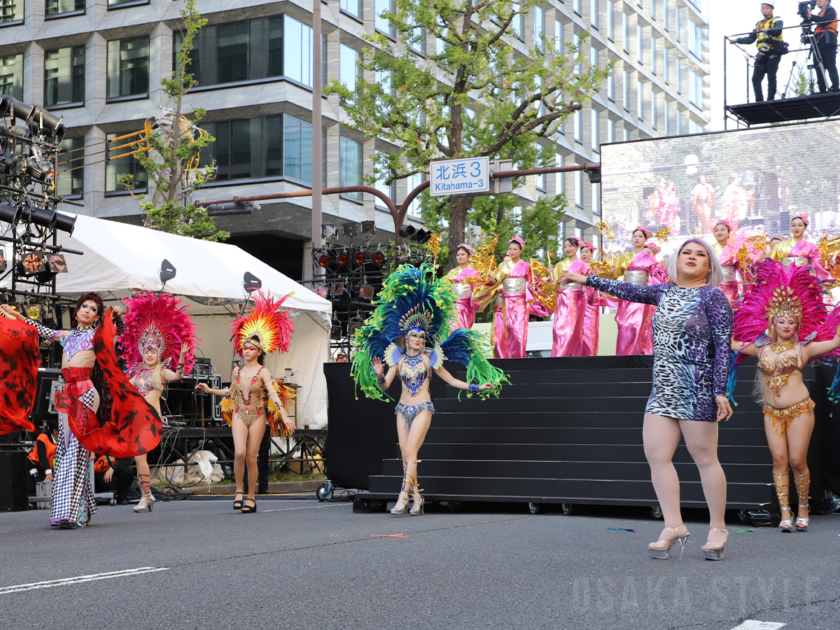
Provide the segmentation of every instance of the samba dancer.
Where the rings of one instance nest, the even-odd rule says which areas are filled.
[[[496,358],[524,358],[526,355],[529,315],[533,314],[539,317],[545,317],[549,315],[548,309],[536,299],[534,286],[535,280],[530,264],[520,259],[525,243],[522,238],[515,236],[509,242],[507,256],[511,259],[501,263],[493,273],[489,274],[486,285],[475,289],[474,299],[485,304],[500,294],[503,300],[502,309],[504,320],[504,327],[494,327],[494,348]]]
[[[224,390],[211,389],[205,382],[195,387],[207,393],[227,398],[222,403],[222,410],[226,421],[231,425],[235,450],[234,468],[236,492],[233,508],[244,513],[254,513],[258,510],[255,495],[258,478],[258,452],[267,425],[272,422],[272,433],[279,431],[283,435],[291,435],[296,428],[285,410],[286,388],[272,379],[270,372],[264,365],[266,355],[277,351],[288,352],[294,327],[287,312],[278,310],[289,295],[278,299],[259,292],[253,294],[254,305],[249,312],[232,323],[235,350],[245,362],[232,370],[230,387]],[[244,477],[247,462],[249,488],[244,489]]]
[[[592,287],[585,286],[586,300],[585,313],[583,319],[583,356],[598,356],[600,309],[605,303],[600,291]],[[584,241],[579,251],[581,261],[588,266],[592,262],[594,254],[597,248],[589,241]]]
[[[559,283],[560,277],[567,272],[587,274],[591,271],[588,265],[577,257],[581,242],[575,237],[564,239],[563,248],[566,258],[552,267],[550,286],[556,290],[553,329],[552,357],[583,356],[584,321],[586,313],[586,294],[584,285],[576,283]]]
[[[807,460],[808,449],[814,426],[814,404],[803,381],[802,370],[809,360],[823,357],[840,349],[840,309],[835,308],[829,316],[824,304],[819,281],[804,267],[792,267],[792,273],[775,260],[766,260],[758,266],[754,282],[747,286],[745,298],[735,318],[732,349],[739,353],[738,362],[745,355],[758,357],[757,393],[763,405],[765,432],[773,460],[773,476],[782,516],[780,527],[782,532],[794,532],[791,508],[789,504],[790,469],[793,469],[798,497],[798,509],[795,531],[806,532],[809,525],[809,502],[810,476]],[[730,379],[730,392],[734,387],[734,379]]]
[[[730,221],[726,219],[716,221],[713,231],[716,242],[712,245],[722,267],[723,273],[723,280],[719,287],[730,302],[731,306],[735,309],[740,295],[737,272],[741,269],[738,257],[738,248],[729,243],[732,229]]]
[[[119,338],[131,382],[161,416],[160,402],[166,383],[180,380],[185,372],[189,374],[194,364],[194,348],[198,341],[195,336],[195,326],[179,299],[167,294],[143,293],[125,301],[128,311],[125,320],[126,332]],[[155,500],[151,492],[150,470],[146,453],[134,457],[142,495],[140,501],[133,509],[135,513],[151,512]]]
[[[723,560],[727,535],[724,518],[726,505],[726,478],[717,457],[718,421],[729,419],[733,411],[726,396],[726,380],[729,363],[732,323],[732,311],[727,299],[717,287],[722,277],[722,271],[713,250],[700,239],[689,239],[678,248],[670,260],[668,273],[677,282],[645,286],[590,276],[567,273],[562,280],[583,283],[622,299],[658,306],[653,319],[653,338],[656,349],[654,363],[652,392],[645,410],[643,429],[643,441],[655,491],[665,519],[665,528],[656,542],[649,545],[653,558],[668,559],[672,547],[679,545],[681,556],[689,533],[681,519],[679,479],[672,460],[680,439],[684,438],[687,447],[699,470],[702,485],[710,513],[710,529],[707,542],[702,548],[708,560]]]
[[[385,280],[379,295],[376,309],[356,335],[352,373],[357,385],[368,397],[386,401],[383,395],[398,374],[402,384],[401,396],[395,410],[397,429],[404,470],[403,484],[395,506],[390,512],[395,515],[424,515],[424,502],[417,479],[418,454],[430,425],[434,409],[430,394],[431,371],[451,386],[478,395],[492,390],[496,397],[505,375],[497,368],[491,366],[484,356],[486,345],[481,334],[471,329],[461,328],[449,331],[456,297],[448,280],[435,278],[433,266],[424,263],[419,268],[404,264]],[[455,378],[442,366],[445,359],[461,362],[467,369],[467,382]],[[385,372],[382,359],[390,368]],[[423,350],[428,343],[433,350]],[[409,512],[410,497],[414,503]]]
[[[463,243],[457,246],[456,257],[458,265],[447,274],[446,279],[452,283],[458,300],[455,304],[456,318],[452,325],[452,329],[461,328],[473,328],[478,305],[473,299],[473,285],[463,281],[467,278],[480,276],[479,272],[470,265],[470,258],[476,251],[468,245]]]
[[[773,247],[769,257],[774,260],[780,261],[790,274],[795,267],[804,266],[810,266],[817,279],[824,282],[833,282],[832,276],[823,266],[819,247],[804,238],[804,234],[809,224],[808,216],[804,213],[800,213],[792,218],[790,223],[791,239],[777,243]]]
[[[9,314],[25,321],[34,327],[41,338],[61,342],[64,351],[62,357],[62,373],[65,383],[62,390],[56,393],[56,408],[59,413],[59,443],[56,451],[50,524],[66,529],[85,527],[97,511],[89,474],[89,463],[93,452],[120,458],[146,454],[160,443],[161,421],[156,412],[130,383],[120,369],[114,346],[117,327],[122,327],[121,308],[113,308],[106,314],[101,296],[97,293],[87,293],[78,298],[72,314],[72,330],[54,330],[26,318],[7,306],[2,307]]]
[[[619,299],[615,319],[618,330],[616,355],[653,355],[652,320],[656,309],[655,305],[638,303]],[[624,282],[641,286],[647,286],[664,281],[667,276],[655,258],[650,248],[646,251],[647,240],[652,237],[651,231],[640,225],[632,233],[633,250],[619,256],[617,260],[614,279],[622,278]]]

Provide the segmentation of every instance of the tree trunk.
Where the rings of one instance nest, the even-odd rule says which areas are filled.
[[[465,222],[467,213],[472,205],[472,199],[468,197],[459,197],[450,199],[449,234],[449,253],[448,251],[449,262],[448,269],[457,265],[456,254],[458,245],[465,242]]]

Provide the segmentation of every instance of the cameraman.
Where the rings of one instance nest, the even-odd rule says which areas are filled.
[[[826,83],[824,74],[817,64],[816,70],[819,92],[823,93],[827,91],[838,92],[838,71],[836,65],[838,21],[836,10],[829,5],[831,0],[816,0],[816,6],[821,10],[818,16],[812,17],[810,9],[806,12],[803,24],[818,24],[814,32],[816,43],[825,68],[828,73],[831,84],[830,88],[826,89]]]
[[[766,74],[768,81],[768,100],[774,100],[776,93],[776,76],[781,57],[787,51],[782,36],[783,22],[781,18],[773,16],[774,6],[773,2],[763,2],[761,6],[762,19],[756,25],[753,33],[748,36],[733,40],[727,37],[728,41],[740,44],[751,44],[757,41],[758,54],[755,59],[754,72],[752,78],[756,101],[760,102],[764,100],[762,89],[762,80]]]

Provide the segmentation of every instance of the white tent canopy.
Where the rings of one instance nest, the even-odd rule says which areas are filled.
[[[228,381],[233,354],[228,325],[233,317],[234,308],[203,305],[207,298],[242,302],[246,296],[243,285],[246,272],[260,279],[262,290],[275,295],[293,294],[283,304],[293,311],[295,330],[290,353],[268,357],[267,366],[275,376],[282,376],[287,366],[295,370],[295,382],[301,385],[297,407],[299,424],[305,422],[314,427],[326,425],[326,386],[322,364],[328,360],[330,302],[324,299],[236,246],[188,238],[121,223],[78,215],[73,236],[59,232],[58,243],[64,247],[85,252],[82,256],[66,254],[68,272],[57,275],[57,292],[61,294],[78,294],[90,291],[126,296],[132,290],[160,291],[162,286],[158,273],[164,258],[174,266],[177,275],[164,286],[167,293],[199,299],[202,305],[189,300],[190,312],[194,314],[199,336],[203,340],[197,356],[211,356],[214,368]],[[3,284],[8,287],[11,280],[7,277]]]

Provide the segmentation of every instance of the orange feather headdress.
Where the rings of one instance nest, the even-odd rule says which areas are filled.
[[[291,293],[281,298],[274,298],[260,291],[253,294],[254,304],[249,311],[231,324],[236,352],[241,355],[244,344],[248,342],[254,345],[267,354],[278,351],[285,352],[289,351],[291,336],[294,331],[293,322],[287,311],[279,310],[284,301],[289,297]]]

